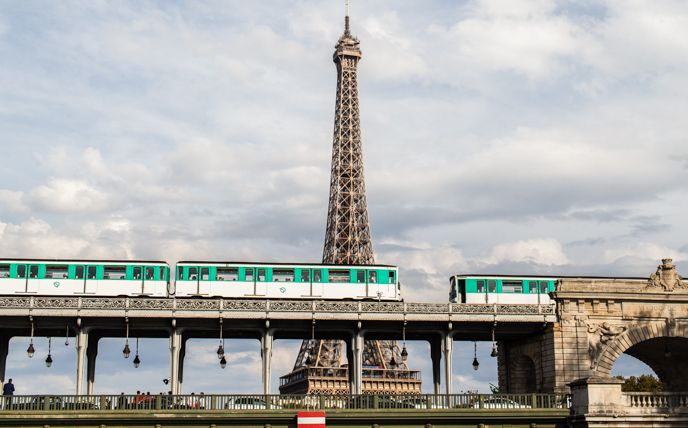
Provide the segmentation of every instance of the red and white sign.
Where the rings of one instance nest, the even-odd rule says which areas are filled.
[[[326,417],[325,412],[319,411],[314,411],[310,412],[297,412],[297,428],[326,428]]]

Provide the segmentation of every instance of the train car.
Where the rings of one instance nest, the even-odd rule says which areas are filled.
[[[176,264],[175,297],[202,296],[248,298],[328,299],[367,299],[400,301],[401,297],[397,267],[386,265],[344,265],[230,262],[183,261]]]
[[[162,261],[81,260],[19,259],[0,259],[0,295],[21,294],[49,295],[142,296],[167,297],[169,293],[169,265]]]
[[[557,278],[541,276],[486,275],[457,275],[450,277],[450,289],[449,298],[452,303],[477,303],[486,304],[494,303],[517,304],[551,304],[549,293],[554,291]]]

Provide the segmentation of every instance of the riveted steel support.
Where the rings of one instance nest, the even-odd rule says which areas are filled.
[[[273,334],[272,330],[268,329],[263,334],[261,341],[262,374],[263,393],[269,396],[271,389],[271,363],[273,340]]]
[[[453,344],[453,335],[449,334],[446,334],[443,339],[443,348],[445,368],[445,378],[446,394],[452,394],[452,366]]]
[[[362,367],[363,359],[364,337],[363,331],[358,330],[351,337],[347,351],[347,355],[349,363],[349,376],[350,390],[352,394],[362,394]]]
[[[85,358],[88,345],[88,333],[87,329],[79,327],[77,331],[76,338],[77,363],[76,366],[76,395],[83,395],[84,366]]]
[[[86,351],[87,367],[87,395],[93,395],[94,390],[94,386],[96,366],[96,357],[97,359],[99,337],[92,333],[88,336],[88,343]]]
[[[170,368],[170,383],[172,391],[172,394],[179,394],[181,385],[180,378],[180,373],[182,345],[182,334],[180,330],[174,327],[170,335],[170,359],[171,363]]]
[[[442,345],[442,337],[433,337],[430,341],[430,346],[432,366],[433,384],[433,390],[435,394],[441,394],[441,367]]]

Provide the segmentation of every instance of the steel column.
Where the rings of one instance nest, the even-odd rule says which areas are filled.
[[[433,390],[435,394],[441,394],[441,365],[442,345],[442,341],[441,337],[435,337],[430,340],[430,346],[432,366],[433,384]]]
[[[269,329],[264,332],[264,333],[261,339],[261,349],[262,367],[262,371],[263,393],[267,395],[271,393],[271,363],[273,339],[273,331]]]
[[[359,330],[353,334],[349,342],[349,345],[347,351],[349,374],[350,392],[353,394],[362,394],[362,365],[363,359],[364,337],[363,332]]]
[[[79,327],[77,331],[76,338],[77,363],[76,366],[76,395],[82,395],[83,393],[84,362],[88,345],[88,331],[84,328]]]
[[[446,334],[443,341],[444,345],[443,350],[444,355],[445,371],[445,378],[446,394],[452,394],[452,365],[453,343],[453,336],[450,334]]]
[[[87,364],[87,395],[93,395],[94,390],[94,386],[96,366],[96,359],[98,351],[98,343],[100,338],[95,335],[90,335],[88,339],[88,345],[86,350]]]
[[[180,330],[175,328],[171,331],[170,338],[170,359],[171,363],[170,370],[171,370],[170,377],[170,383],[173,395],[179,394],[181,385],[179,380],[180,370],[180,360],[182,344],[182,334]]]

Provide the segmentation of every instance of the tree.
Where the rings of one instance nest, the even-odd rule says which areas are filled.
[[[663,391],[663,385],[661,381],[653,375],[646,375],[632,376],[626,378],[622,376],[616,376],[617,379],[625,380],[622,386],[622,392],[659,392]]]

